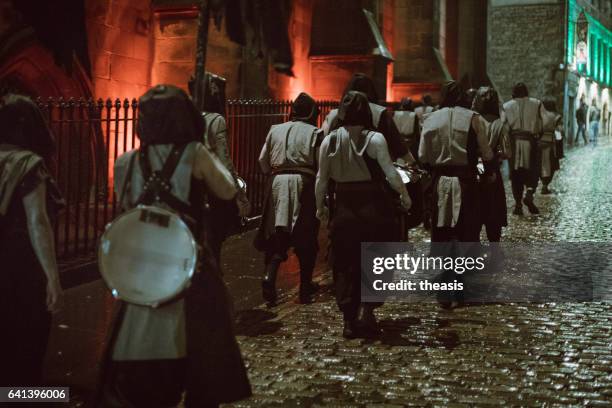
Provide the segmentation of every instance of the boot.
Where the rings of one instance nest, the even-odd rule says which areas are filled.
[[[342,336],[347,339],[354,339],[360,337],[360,329],[359,331],[357,320],[344,320],[344,324]]]
[[[381,334],[381,330],[379,326],[376,318],[373,312],[374,308],[369,304],[366,303],[361,306],[360,310],[360,314],[359,321],[364,331],[366,336],[376,336]]]
[[[541,194],[544,195],[548,195],[552,194],[552,192],[548,187],[548,185],[543,185],[541,189]]]
[[[262,295],[264,299],[271,305],[275,304],[277,300],[276,286],[276,280],[278,269],[280,265],[280,260],[272,260],[265,268],[265,276],[262,282]]]
[[[319,285],[313,282],[312,283],[312,278],[316,256],[316,252],[314,253],[304,251],[296,251],[297,253],[300,266],[300,280],[299,299],[299,303],[304,304],[308,304],[312,303],[312,297],[319,289]]]
[[[534,197],[534,189],[530,188],[526,191],[525,197],[523,200],[523,202],[527,207],[530,213],[533,214],[539,214],[539,210],[536,206],[535,207],[533,195]]]
[[[514,208],[513,213],[515,215],[522,216],[523,214],[522,204],[518,203],[516,203]]]
[[[307,283],[301,283],[299,291],[299,304],[308,304],[313,303],[312,296],[319,290],[320,286],[316,283],[311,281]]]

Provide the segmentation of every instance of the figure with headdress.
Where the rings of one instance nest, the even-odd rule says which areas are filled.
[[[357,73],[351,78],[344,91],[344,95],[351,91],[357,91],[365,94],[368,100],[371,112],[373,129],[380,133],[384,136],[388,146],[390,155],[394,161],[398,161],[403,164],[414,165],[415,161],[406,143],[401,136],[394,121],[392,116],[386,107],[381,105],[376,90],[374,83],[371,78],[362,73]],[[340,127],[340,122],[338,117],[339,109],[333,109],[327,116],[322,126],[325,135]]]
[[[485,226],[488,242],[497,242],[501,241],[502,228],[507,226],[507,215],[506,198],[501,169],[502,162],[510,158],[511,153],[508,127],[501,117],[501,106],[498,94],[495,89],[488,87],[480,87],[474,94],[472,109],[481,115],[486,122],[486,131],[489,145],[494,155],[491,165],[491,169],[495,174],[495,179],[492,183],[480,182],[480,202],[481,224]]]
[[[272,126],[267,136],[259,157],[259,163],[263,172],[269,176],[269,182],[266,194],[261,224],[255,240],[255,247],[265,253],[265,276],[262,282],[263,297],[270,305],[277,301],[276,284],[277,273],[281,263],[287,260],[287,251],[293,247],[298,258],[300,267],[300,280],[299,299],[301,303],[311,303],[311,297],[319,288],[312,280],[318,249],[319,222],[316,217],[314,189],[317,166],[317,152],[322,139],[322,132],[316,127],[319,111],[315,101],[307,93],[301,93],[292,104],[289,122]]]
[[[453,80],[444,85],[441,91],[441,103],[439,108],[425,117],[419,149],[419,159],[423,166],[429,169],[433,174],[432,187],[433,195],[432,204],[432,225],[431,232],[432,254],[436,256],[457,256],[454,247],[439,243],[460,242],[456,249],[461,253],[466,253],[480,241],[479,236],[480,224],[477,164],[480,157],[483,161],[485,170],[483,178],[486,182],[493,182],[495,178],[493,155],[486,132],[486,121],[477,113],[462,106],[465,101],[465,93],[460,84]],[[456,307],[462,300],[462,291],[455,291],[444,295],[440,292],[438,299],[444,307]],[[448,269],[440,277],[442,282],[462,281],[462,275]],[[446,252],[437,253],[442,250]]]
[[[245,192],[239,185],[239,177],[230,155],[230,144],[228,140],[228,131],[225,116],[225,108],[226,102],[225,91],[226,79],[206,71],[204,85],[203,116],[205,127],[205,133],[202,141],[217,157],[223,164],[227,170],[231,173],[238,192],[233,200],[222,200],[212,196],[209,201],[210,206],[211,234],[209,241],[214,254],[221,267],[221,247],[231,230],[236,228],[241,217],[248,217],[251,207]],[[189,83],[190,94],[194,94],[195,81],[193,77]]]
[[[543,129],[542,137],[538,140],[538,146],[540,154],[541,168],[540,176],[542,183],[541,194],[546,195],[551,194],[552,190],[549,187],[555,173],[561,167],[559,162],[562,152],[558,148],[558,141],[562,141],[563,125],[561,115],[557,113],[555,97],[548,97],[543,99],[543,105],[544,109],[542,113]]]
[[[234,335],[230,299],[208,240],[210,227],[206,196],[214,196],[223,200],[231,200],[236,194],[236,187],[231,174],[217,157],[200,141],[205,130],[202,116],[186,93],[173,85],[158,85],[146,92],[139,100],[138,133],[141,144],[139,148],[125,153],[117,159],[114,169],[115,189],[122,209],[129,210],[141,204],[167,208],[178,214],[191,231],[200,249],[199,258],[201,265],[193,276],[188,289],[179,297],[155,308],[120,301],[115,301],[96,399],[96,407],[123,406],[145,407],[178,405],[184,393],[184,406],[189,407],[211,407],[245,398],[252,394],[239,348]],[[161,178],[163,188],[153,189]]]
[[[540,178],[540,156],[537,143],[542,134],[542,114],[544,110],[541,101],[535,98],[529,97],[527,86],[523,83],[518,83],[513,87],[512,99],[504,104],[505,120],[509,128],[511,138],[512,156],[510,163],[510,176],[515,204],[514,215],[523,215],[522,205],[526,205],[530,213],[538,214],[539,210],[534,202],[534,195]]]
[[[60,309],[62,298],[62,293],[55,256],[54,236],[51,224],[63,204],[62,198],[48,168],[48,162],[55,148],[55,142],[40,110],[30,98],[9,93],[0,99],[0,193],[0,256],[1,320],[4,327],[2,337],[0,383],[4,386],[41,386],[43,363],[51,327],[51,313]]]
[[[344,322],[343,337],[348,338],[376,336],[380,331],[373,311],[380,303],[361,303],[361,261],[360,254],[362,242],[390,242],[399,240],[399,229],[397,224],[395,196],[399,196],[399,201],[404,209],[409,209],[411,205],[410,198],[399,174],[393,165],[386,140],[382,134],[373,130],[372,113],[366,94],[350,90],[343,98],[338,113],[339,127],[331,132],[324,140],[320,149],[319,169],[316,186],[317,217],[324,220],[330,212],[329,222],[332,265],[337,304],[343,314]],[[333,183],[333,207],[328,209],[325,200]]]

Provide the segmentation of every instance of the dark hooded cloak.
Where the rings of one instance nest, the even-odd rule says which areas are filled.
[[[347,85],[345,89],[344,94],[345,95],[350,91],[356,91],[361,92],[366,95],[367,99],[370,103],[379,104],[379,99],[374,83],[371,78],[366,75],[362,73],[356,73],[351,79]]]
[[[158,144],[178,144],[199,141],[205,130],[204,121],[189,97],[183,90],[173,85],[157,85],[146,92],[139,100],[138,135],[143,145]]]
[[[298,96],[293,103],[291,109],[290,115],[290,119],[294,121],[300,121],[308,123],[316,127],[318,118],[320,112],[315,100],[311,96],[306,93],[302,92]]]
[[[465,92],[461,84],[455,81],[449,81],[442,86],[441,93],[441,99],[440,108],[449,107],[461,106],[463,101],[465,100]]]

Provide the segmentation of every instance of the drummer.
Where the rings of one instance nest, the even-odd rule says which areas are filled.
[[[192,280],[190,288],[183,297],[155,309],[116,301],[116,312],[110,326],[110,337],[104,359],[100,386],[96,401],[97,406],[124,406],[145,407],[178,405],[185,391],[185,407],[214,407],[221,403],[233,402],[250,396],[250,387],[241,355],[232,330],[229,302],[216,262],[208,262]],[[115,167],[115,189],[120,198],[121,208],[128,210],[145,201],[151,189],[151,179],[145,180],[144,175],[149,167],[158,175],[165,178],[164,168],[174,154],[178,155],[175,171],[168,178],[171,189],[167,200],[162,194],[162,202],[145,203],[174,209],[188,222],[202,249],[204,259],[212,259],[210,247],[199,232],[204,229],[203,194],[207,192],[225,200],[232,199],[236,193],[235,184],[230,173],[223,165],[199,140],[204,131],[202,118],[189,98],[182,90],[170,85],[160,85],[151,89],[141,97],[139,102],[138,135],[142,143],[140,149],[126,153],[118,158]],[[190,218],[177,207],[190,207]]]

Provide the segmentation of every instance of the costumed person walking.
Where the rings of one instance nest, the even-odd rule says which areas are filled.
[[[319,111],[315,101],[307,93],[301,93],[293,103],[290,115],[290,121],[271,127],[259,157],[259,162],[262,170],[269,178],[261,224],[255,240],[255,247],[265,253],[265,276],[262,282],[263,297],[270,305],[277,301],[276,284],[277,273],[281,263],[287,259],[287,251],[293,247],[300,263],[300,280],[299,299],[300,303],[310,303],[312,295],[317,291],[318,287],[312,280],[318,249],[319,221],[316,216],[314,188],[317,165],[317,152],[322,139],[322,132],[316,127]]]
[[[398,172],[393,166],[386,141],[381,133],[373,131],[372,115],[366,94],[350,90],[343,98],[338,114],[340,127],[329,134],[321,145],[316,187],[317,218],[324,219],[330,211],[330,234],[332,257],[332,265],[336,300],[344,318],[343,336],[349,338],[374,336],[380,332],[373,311],[380,303],[361,303],[361,259],[360,254],[362,242],[391,242],[399,239],[395,202],[389,194],[387,184],[399,195],[401,204],[406,209],[410,209],[410,198]],[[334,194],[333,208],[327,208],[325,203],[327,194]],[[335,186],[330,192],[330,184]]]
[[[432,254],[445,256],[452,255],[456,256],[455,251],[466,252],[468,244],[457,247],[439,244],[456,241],[463,243],[478,243],[481,220],[479,212],[479,195],[477,177],[477,166],[479,155],[485,167],[483,178],[486,183],[493,183],[496,177],[494,156],[489,144],[486,121],[477,113],[461,106],[465,101],[465,93],[459,83],[451,81],[442,86],[440,108],[425,118],[419,150],[419,160],[422,165],[433,173],[432,227],[431,232]],[[453,291],[447,295],[439,295],[438,299],[442,306],[448,308],[457,306],[463,300],[461,291]],[[446,270],[439,278],[445,283],[462,280],[462,275],[456,273],[452,270]]]
[[[500,116],[500,103],[498,93],[491,87],[481,87],[476,92],[473,103],[473,110],[482,116],[486,122],[486,133],[488,137],[488,143],[494,156],[491,162],[491,171],[495,173],[494,181],[490,183],[483,179],[479,185],[481,225],[485,226],[488,242],[500,242],[503,227],[507,226],[507,216],[506,197],[501,170],[502,161],[511,158],[511,151],[508,128]]]
[[[556,132],[563,132],[562,116],[557,113],[555,98],[545,98],[543,101],[544,111],[542,112],[543,128],[542,136],[538,142],[541,158],[541,178],[542,184],[541,193],[544,195],[552,194],[552,190],[549,187],[555,173],[560,167],[559,160],[560,152],[558,150],[558,144],[556,138]]]
[[[250,397],[251,390],[239,348],[234,335],[229,296],[207,238],[210,232],[205,205],[207,195],[213,195],[223,200],[230,200],[237,194],[234,180],[222,163],[200,142],[204,129],[203,118],[185,92],[171,85],[158,85],[145,93],[139,100],[138,135],[141,142],[140,148],[121,155],[115,165],[115,190],[119,197],[121,209],[128,210],[142,204],[174,210],[190,228],[200,247],[201,269],[191,278],[191,284],[181,297],[155,308],[116,301],[102,368],[96,407],[173,407],[179,404],[184,393],[184,407],[212,407]]]
[[[523,215],[522,205],[526,205],[530,213],[539,215],[539,210],[534,202],[534,196],[540,177],[540,155],[537,143],[542,134],[543,109],[542,102],[538,99],[529,97],[527,86],[523,83],[517,83],[513,88],[512,99],[503,105],[506,121],[510,131],[512,151],[512,158],[510,162],[510,176],[513,196],[515,201],[514,215]]]
[[[40,386],[42,382],[43,363],[51,327],[51,313],[59,310],[62,300],[62,293],[55,256],[54,237],[51,222],[63,204],[59,191],[45,163],[55,149],[55,143],[39,109],[29,98],[19,95],[9,94],[0,99],[0,193],[0,286],[2,293],[0,297],[0,316],[4,328],[2,336],[3,340],[0,352],[0,385],[5,386]]]
[[[418,106],[414,110],[418,118],[420,128],[422,128],[425,115],[426,115],[434,111],[434,107],[432,105],[432,99],[430,95],[424,95],[422,98],[422,105]]]
[[[228,131],[225,116],[225,88],[226,80],[216,75],[206,72],[204,82],[205,88],[203,93],[204,97],[204,110],[202,114],[205,124],[205,134],[203,140],[204,145],[213,152],[231,174],[238,191],[235,199],[229,200],[223,200],[213,196],[209,197],[210,210],[211,236],[209,241],[215,257],[221,267],[221,251],[222,245],[230,232],[238,227],[240,217],[248,217],[251,207],[245,192],[240,186],[238,181],[239,177],[230,156],[230,144],[228,140]],[[190,94],[194,94],[194,77],[189,82]]]
[[[386,107],[380,105],[379,100],[374,83],[371,78],[362,73],[357,73],[351,79],[345,88],[344,95],[351,91],[361,92],[366,95],[371,113],[373,130],[375,130],[383,135],[389,148],[389,152],[392,160],[408,165],[415,165],[415,160],[406,143],[401,136],[391,114]],[[322,126],[325,137],[332,131],[340,127],[340,121],[338,116],[339,110],[334,108],[326,117]]]

